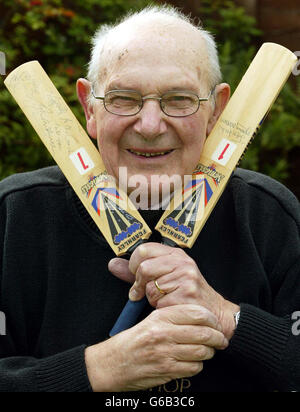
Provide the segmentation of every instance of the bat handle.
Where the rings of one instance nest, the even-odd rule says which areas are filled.
[[[128,329],[136,324],[139,317],[148,304],[148,299],[147,301],[146,295],[142,300],[138,301],[133,301],[129,300],[123,309],[116,322],[109,334],[110,338],[111,337],[127,329]],[[176,246],[176,243],[168,239],[163,238],[162,243],[171,246]],[[139,245],[136,243],[135,248]]]
[[[148,300],[147,300],[146,295],[142,300],[138,301],[134,301],[128,300],[119,317],[108,335],[111,337],[119,333],[124,330],[128,329],[136,324],[139,316],[148,304]]]

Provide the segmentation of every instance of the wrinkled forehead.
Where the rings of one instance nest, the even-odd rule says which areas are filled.
[[[161,70],[164,67],[169,68],[173,65],[178,70],[194,72],[196,78],[202,83],[208,82],[208,75],[209,65],[205,41],[203,39],[200,32],[195,28],[187,26],[184,24],[159,26],[161,25],[154,24],[143,27],[119,30],[115,31],[107,40],[103,50],[101,69],[99,75],[100,83],[106,82],[108,78],[117,72],[121,72],[130,67],[139,67],[151,70],[155,73],[156,68]]]

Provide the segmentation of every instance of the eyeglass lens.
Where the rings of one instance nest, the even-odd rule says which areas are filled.
[[[105,96],[104,103],[107,110],[112,113],[122,115],[133,115],[139,112],[143,105],[143,100],[156,99],[160,101],[161,108],[165,114],[172,116],[184,116],[192,114],[198,110],[199,104],[199,100],[197,96],[192,93],[182,92],[170,92],[166,93],[160,98],[143,98],[139,93],[132,91],[110,91]]]

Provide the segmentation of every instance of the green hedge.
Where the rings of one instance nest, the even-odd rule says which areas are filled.
[[[6,52],[7,64],[7,73],[24,62],[35,59],[39,60],[84,127],[85,123],[83,112],[77,100],[75,86],[77,78],[86,76],[86,64],[89,58],[91,36],[100,24],[112,21],[130,9],[138,9],[151,2],[144,0],[135,1],[125,0],[14,0],[1,0],[0,43],[0,51]],[[285,182],[293,171],[289,167],[289,157],[296,147],[300,147],[300,95],[300,78],[294,79],[296,86],[286,85],[259,133],[250,147],[241,166],[266,173],[279,180]],[[256,27],[256,21],[251,17],[246,15],[243,8],[235,6],[232,1],[202,0],[199,15],[204,23],[205,28],[215,33],[219,47],[220,57],[224,78],[234,90],[252,59],[261,41],[261,33]],[[0,76],[0,179],[12,173],[35,169],[53,163],[50,157],[37,136],[3,85],[4,76]]]

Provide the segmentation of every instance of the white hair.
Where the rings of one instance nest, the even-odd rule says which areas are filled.
[[[100,71],[105,65],[103,56],[105,48],[109,43],[113,36],[120,34],[118,30],[123,30],[128,31],[142,25],[150,20],[155,20],[159,19],[167,24],[178,24],[178,22],[184,22],[192,28],[200,33],[205,43],[209,63],[208,72],[208,85],[211,90],[221,82],[222,78],[219,61],[216,43],[212,34],[202,28],[201,24],[195,24],[190,17],[185,15],[177,9],[168,5],[155,6],[151,5],[137,12],[130,13],[114,24],[106,24],[101,26],[96,32],[92,39],[92,47],[91,58],[88,67],[87,79],[94,85],[99,81],[99,75]]]

